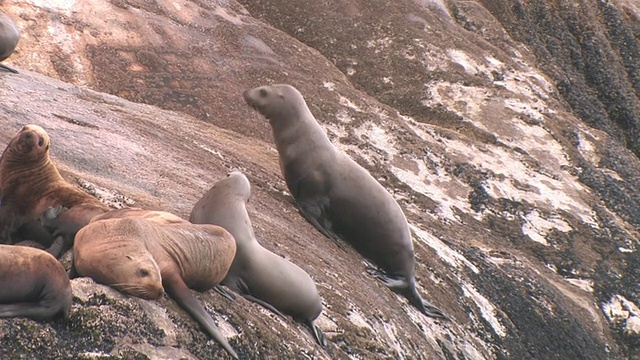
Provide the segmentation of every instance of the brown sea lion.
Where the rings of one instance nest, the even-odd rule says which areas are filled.
[[[1,62],[8,58],[14,51],[20,38],[20,32],[13,19],[1,11],[0,12],[0,62]],[[13,73],[17,73],[19,72],[3,64],[0,64],[0,71],[8,71]]]
[[[37,320],[48,320],[68,316],[72,303],[72,292],[69,279],[63,267],[53,256],[42,250],[24,246],[0,245],[0,318],[19,317],[25,317]]]
[[[377,266],[375,275],[392,290],[406,297],[410,303],[427,316],[445,318],[443,312],[429,303],[424,302],[416,290],[414,270],[415,258],[409,227],[403,211],[393,197],[363,168],[345,154],[334,147],[309,109],[302,95],[294,86],[282,85],[262,86],[245,91],[243,95],[246,102],[269,120],[280,160],[280,166],[287,185],[303,216],[322,233],[333,240],[343,239]]]
[[[317,342],[322,346],[326,345],[326,339],[321,330],[313,322],[322,312],[322,303],[315,284],[309,275],[300,267],[262,247],[256,239],[246,207],[246,203],[251,195],[250,183],[243,173],[236,171],[216,183],[195,205],[189,219],[192,223],[220,225],[231,233],[236,241],[237,251],[229,272],[221,283],[232,290],[278,314],[284,313],[309,326]]]
[[[50,207],[63,206],[70,209],[81,204],[86,207],[90,207],[103,212],[107,211],[108,207],[96,198],[67,182],[61,176],[50,158],[50,138],[43,128],[36,125],[26,125],[14,136],[5,149],[0,159],[0,241],[7,243],[13,243],[25,240],[33,240],[49,246],[48,251],[57,258],[65,251],[71,247],[73,238],[69,239],[61,236],[54,238],[40,223],[40,215]],[[78,219],[78,223],[82,223],[83,219]]]
[[[232,357],[238,357],[227,341],[220,333],[211,317],[190,290],[205,291],[214,287],[225,277],[232,263],[236,250],[235,241],[230,233],[218,226],[210,225],[199,225],[187,223],[161,224],[140,217],[124,217],[93,221],[79,230],[75,237],[75,243],[73,249],[74,267],[79,275],[91,277],[96,281],[113,287],[128,294],[146,299],[157,299],[162,296],[163,290],[194,318]]]

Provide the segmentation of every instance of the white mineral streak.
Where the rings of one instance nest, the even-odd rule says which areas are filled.
[[[418,239],[435,250],[439,257],[452,266],[460,268],[464,265],[465,266],[475,273],[479,273],[479,269],[462,255],[458,252],[451,248],[434,236],[414,225],[409,225]]]
[[[496,316],[496,309],[490,301],[483,296],[470,284],[463,284],[462,288],[464,296],[465,296],[473,300],[478,307],[482,316],[491,326],[494,329],[495,333],[501,337],[505,337],[507,335],[507,331]]]

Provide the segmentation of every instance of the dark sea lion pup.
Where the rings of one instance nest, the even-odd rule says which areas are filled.
[[[289,85],[260,86],[244,92],[245,101],[269,120],[279,156],[280,166],[287,185],[303,216],[323,234],[336,241],[340,238],[351,244],[359,252],[377,266],[376,276],[394,291],[406,297],[412,305],[429,317],[446,318],[441,310],[422,300],[415,287],[414,267],[415,263],[413,246],[408,223],[402,210],[393,197],[363,168],[345,154],[334,147],[310,111],[303,97],[298,90]]]
[[[183,223],[162,224],[142,217],[129,216],[133,212],[121,211],[122,218],[113,217],[108,219],[92,221],[77,232],[73,249],[74,268],[78,275],[91,277],[97,282],[112,286],[122,292],[146,299],[157,299],[162,296],[163,290],[200,324],[212,338],[218,342],[231,356],[237,359],[237,355],[217,327],[210,315],[190,290],[205,291],[219,284],[226,275],[232,263],[236,250],[235,241],[230,233],[218,226]]]
[[[221,283],[232,290],[280,315],[287,314],[310,327],[317,342],[322,346],[326,346],[326,339],[321,330],[313,322],[322,312],[322,303],[315,284],[309,275],[298,266],[262,247],[256,240],[246,207],[251,192],[250,183],[243,173],[236,171],[216,183],[195,205],[191,213],[190,221],[194,223],[219,225],[229,231],[236,241],[237,251],[229,272]]]
[[[48,320],[68,316],[72,303],[72,292],[69,279],[63,267],[53,256],[42,250],[29,247],[8,245],[0,245],[0,318],[19,317],[25,317],[37,320]]]
[[[113,218],[132,217],[139,217],[147,219],[160,224],[183,223],[189,222],[171,213],[162,211],[147,210],[139,208],[127,207],[119,209],[110,210],[87,203],[82,203],[68,210],[65,206],[51,207],[42,213],[40,217],[40,221],[43,227],[57,238],[64,237],[66,243],[73,243],[73,239],[79,230],[90,222],[95,221]]]
[[[0,10],[0,62],[1,62],[8,58],[14,51],[18,43],[20,36],[20,32],[14,21],[7,15]],[[0,64],[0,71],[7,71],[15,73],[19,72],[3,64]]]
[[[50,207],[63,206],[72,210],[74,206],[82,205],[85,209],[76,213],[81,216],[74,220],[81,225],[86,224],[94,214],[108,211],[108,207],[96,198],[76,187],[62,178],[52,161],[49,154],[51,141],[49,136],[44,129],[36,125],[26,125],[14,136],[5,149],[0,159],[0,241],[14,243],[24,240],[34,240],[48,247],[48,251],[57,258],[72,245],[73,237],[53,237],[40,223],[40,215]],[[86,208],[92,209],[93,213],[88,214]]]

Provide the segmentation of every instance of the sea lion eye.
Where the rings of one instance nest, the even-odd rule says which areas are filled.
[[[43,137],[39,137],[38,146],[41,146],[39,147],[43,146],[44,142],[44,138]]]
[[[149,276],[149,271],[146,269],[139,269],[138,271],[138,275],[141,277],[145,277]]]
[[[262,87],[259,91],[259,95],[262,97],[266,97],[268,94],[267,90],[263,88]]]

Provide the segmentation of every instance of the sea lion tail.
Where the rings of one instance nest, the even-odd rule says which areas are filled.
[[[425,315],[430,317],[443,319],[448,320],[450,319],[444,314],[444,312],[431,304],[423,300],[417,291],[417,290],[413,281],[411,281],[409,285],[402,291],[402,295],[406,297],[411,305],[416,308]]]

